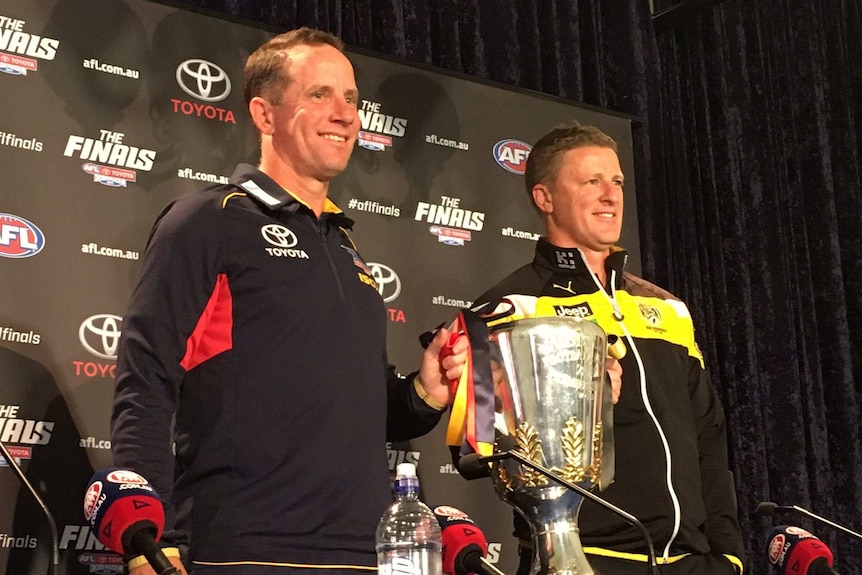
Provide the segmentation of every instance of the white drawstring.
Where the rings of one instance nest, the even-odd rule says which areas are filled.
[[[613,310],[613,316],[620,327],[636,360],[638,367],[641,385],[641,393],[645,408],[658,432],[665,452],[666,460],[666,484],[674,510],[674,525],[672,533],[663,551],[663,559],[668,559],[672,544],[679,532],[681,521],[681,512],[678,497],[673,486],[671,470],[672,463],[670,449],[666,436],[655,414],[648,397],[646,377],[643,362],[631,335],[623,322],[624,316],[619,305],[616,300],[616,270],[611,270],[610,285],[611,294],[602,286],[595,274],[590,274],[599,291],[604,295]]]

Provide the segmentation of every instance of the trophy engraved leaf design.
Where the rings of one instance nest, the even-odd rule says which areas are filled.
[[[584,480],[585,474],[585,469],[583,464],[586,445],[584,434],[584,425],[577,417],[573,416],[568,419],[563,427],[561,439],[565,461],[563,468],[553,470],[565,479],[574,483],[578,483]]]
[[[545,466],[545,457],[542,448],[542,444],[537,431],[532,425],[526,422],[522,422],[518,427],[515,434],[515,443],[518,449],[529,459],[535,463]],[[540,473],[532,469],[525,466],[521,466],[521,473],[511,479],[529,488],[543,486],[548,484],[548,479]]]
[[[592,445],[593,451],[592,464],[590,468],[593,480],[596,483],[600,483],[602,468],[602,456],[603,434],[602,422],[600,421],[596,423],[594,430],[594,439]]]

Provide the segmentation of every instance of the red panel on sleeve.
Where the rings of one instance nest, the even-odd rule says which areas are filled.
[[[218,354],[228,350],[232,348],[232,300],[227,274],[219,274],[213,291],[205,308],[202,313],[194,330],[188,339],[186,352],[181,362],[181,365],[187,372]]]

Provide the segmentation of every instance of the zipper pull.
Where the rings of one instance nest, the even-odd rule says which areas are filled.
[[[624,320],[624,315],[623,315],[619,306],[614,298],[612,301],[613,312],[613,316],[616,321],[621,322]]]
[[[616,298],[616,270],[611,270],[611,273],[609,277],[610,281],[609,290],[610,288],[609,300],[612,305],[614,319],[618,322],[622,322],[624,318]]]

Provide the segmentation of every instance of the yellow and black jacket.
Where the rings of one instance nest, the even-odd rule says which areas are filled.
[[[528,316],[570,315],[597,322],[609,335],[620,336],[629,350],[621,361],[623,371],[621,397],[614,407],[615,481],[600,495],[640,519],[653,537],[660,560],[666,562],[687,554],[724,553],[741,571],[743,546],[738,522],[734,481],[728,467],[725,420],[722,408],[704,368],[702,355],[695,341],[693,324],[686,305],[666,291],[625,271],[626,252],[616,247],[605,261],[608,281],[605,287],[591,274],[579,250],[556,248],[543,238],[538,241],[534,261],[515,271],[478,299],[473,309],[484,314],[510,306],[509,321]],[[587,553],[647,561],[643,537],[636,528],[593,502],[585,500],[579,517],[581,539]]]

